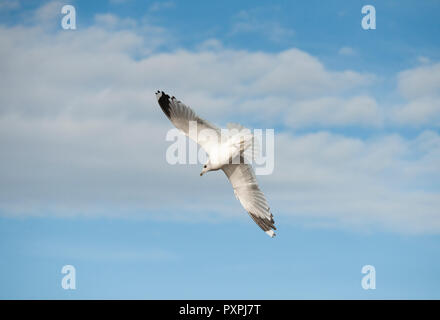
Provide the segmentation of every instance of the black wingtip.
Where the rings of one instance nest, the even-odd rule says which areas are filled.
[[[170,119],[171,115],[170,113],[171,111],[170,100],[170,96],[165,93],[162,91],[157,91],[156,94],[161,96],[158,96],[158,102],[162,110],[169,119]]]

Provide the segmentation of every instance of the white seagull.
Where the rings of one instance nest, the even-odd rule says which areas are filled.
[[[156,91],[156,97],[161,108],[170,121],[182,132],[201,146],[208,155],[208,161],[203,167],[200,176],[209,171],[223,170],[232,185],[235,195],[249,215],[262,230],[271,237],[275,237],[275,232],[274,219],[263,192],[259,188],[252,166],[243,162],[243,153],[249,147],[248,141],[237,140],[237,136],[233,136],[225,140],[211,139],[202,137],[200,133],[204,130],[210,130],[220,135],[220,129],[197,116],[193,110],[174,97],[171,97],[162,91]],[[191,122],[196,124],[197,131],[194,133],[190,127]],[[241,161],[230,161],[238,156]]]

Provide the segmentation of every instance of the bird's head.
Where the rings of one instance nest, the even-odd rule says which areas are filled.
[[[210,171],[211,167],[209,162],[207,163],[203,166],[202,172],[200,173],[200,177],[201,176],[207,172]]]

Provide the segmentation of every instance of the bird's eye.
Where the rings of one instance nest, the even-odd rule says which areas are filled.
[[[207,165],[204,165],[204,168],[207,168]]]

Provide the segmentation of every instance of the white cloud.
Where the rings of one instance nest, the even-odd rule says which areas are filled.
[[[62,15],[61,10],[65,3],[56,0],[54,1],[50,1],[46,3],[34,11],[33,14],[26,15],[26,19],[29,21],[27,22],[43,28],[61,28],[60,24]]]
[[[368,96],[355,96],[355,97],[344,99],[333,97],[326,97],[310,100],[301,101],[291,107],[286,122],[294,127],[313,126],[343,126],[348,124],[364,126],[379,125],[382,123],[382,116],[379,108],[375,100]]]
[[[222,218],[247,220],[224,175],[214,174],[199,178],[199,166],[170,166],[165,162],[166,132],[171,126],[158,107],[154,95],[156,89],[168,90],[211,120],[222,122],[245,116],[248,122],[272,125],[286,120],[300,126],[344,126],[348,124],[380,125],[381,116],[374,98],[355,92],[371,84],[374,76],[349,70],[331,71],[318,59],[301,50],[293,49],[272,53],[227,49],[214,42],[215,48],[202,46],[195,50],[171,50],[166,53],[157,51],[158,45],[169,40],[166,31],[156,34],[154,26],[144,25],[141,32],[149,32],[148,42],[133,27],[112,16],[98,16],[96,20],[121,27],[110,30],[96,25],[71,32],[46,33],[41,27],[0,27],[0,67],[2,74],[0,83],[0,214],[19,216],[35,215],[78,216],[102,215],[124,217],[145,216],[163,219],[213,220]],[[382,136],[375,139],[356,139],[325,132],[300,135],[280,133],[277,137],[275,174],[259,179],[278,221],[333,221],[338,225],[371,226],[409,232],[440,232],[439,194],[433,181],[439,181],[440,137],[436,132],[428,131],[411,140],[396,135]],[[206,192],[211,187],[216,194]]]
[[[413,69],[405,70],[397,75],[399,93],[408,101],[393,108],[391,114],[392,120],[402,125],[419,126],[423,125],[440,126],[440,63],[435,64],[425,65]]]
[[[154,2],[150,5],[149,10],[149,11],[154,12],[162,10],[170,9],[175,7],[175,3],[172,1],[157,1],[159,2]]]
[[[440,126],[440,96],[434,97],[427,97],[412,99],[407,103],[394,108],[393,111],[393,118],[397,123],[402,124],[411,125],[409,126],[433,125],[437,127]]]
[[[341,47],[338,52],[340,55],[351,56],[356,54],[356,51],[351,47]]]
[[[95,21],[96,25],[100,26],[100,27],[108,29],[109,28],[133,28],[137,25],[136,21],[130,18],[126,18],[122,19],[112,14],[97,14],[95,17]]]
[[[120,119],[99,119],[91,120],[63,118],[45,119],[3,117],[0,127],[0,143],[4,152],[1,162],[1,211],[10,215],[27,215],[145,217],[164,219],[212,220],[222,216],[229,219],[246,219],[246,215],[235,200],[226,178],[221,174],[214,173],[202,179],[198,176],[199,166],[170,166],[163,160],[167,144],[163,138],[169,125],[159,111],[138,121],[127,122]],[[269,177],[260,177],[261,188],[266,192],[278,221],[297,223],[302,220],[318,224],[323,221],[331,221],[338,226],[378,229],[382,228],[407,232],[440,232],[440,216],[437,210],[440,204],[439,192],[429,190],[430,182],[440,179],[440,136],[433,132],[426,132],[411,141],[393,135],[371,140],[355,139],[324,132],[314,134],[299,135],[279,134],[276,138],[276,160],[275,173]],[[165,207],[178,213],[172,215],[163,211]],[[215,195],[205,190],[215,190]],[[153,103],[145,106],[156,107]]]
[[[231,33],[233,34],[248,33],[255,33],[260,34],[270,40],[274,42],[285,42],[289,40],[294,35],[294,31],[288,28],[284,27],[276,20],[272,19],[268,19],[267,15],[269,8],[256,8],[249,10],[243,10],[238,13],[235,18]]]
[[[279,150],[275,174],[264,181],[270,197],[275,200],[275,207],[291,208],[283,212],[300,220],[306,220],[313,224],[328,221],[334,225],[356,227],[360,229],[389,229],[412,233],[423,232],[440,232],[440,214],[438,210],[440,203],[438,188],[430,190],[429,185],[440,178],[440,168],[437,164],[440,156],[440,137],[437,133],[427,131],[411,141],[395,135],[365,140],[350,138],[325,132],[296,136],[278,135],[276,149]]]
[[[423,56],[419,56],[417,59],[419,63],[423,64],[427,64],[431,62],[430,58]]]
[[[151,71],[155,78],[155,82],[162,86],[179,87],[188,90],[207,91],[217,95],[252,96],[270,95],[307,96],[329,92],[342,92],[354,87],[368,84],[372,80],[370,76],[351,71],[333,72],[327,70],[317,59],[298,49],[290,49],[276,54],[229,50],[193,52],[182,50],[176,52],[157,54],[144,60],[139,64],[140,68]],[[170,80],[169,73],[174,75]]]
[[[0,2],[0,11],[10,11],[15,10],[21,7],[20,2],[17,0],[2,0],[4,1]]]
[[[398,74],[398,88],[400,92],[404,97],[409,99],[422,97],[426,96],[439,95],[440,93],[440,63],[431,65],[418,67],[413,69],[406,70]]]
[[[214,39],[213,38],[206,40],[200,44],[199,44],[197,48],[201,51],[217,51],[221,49],[224,49],[223,44],[218,39]]]

